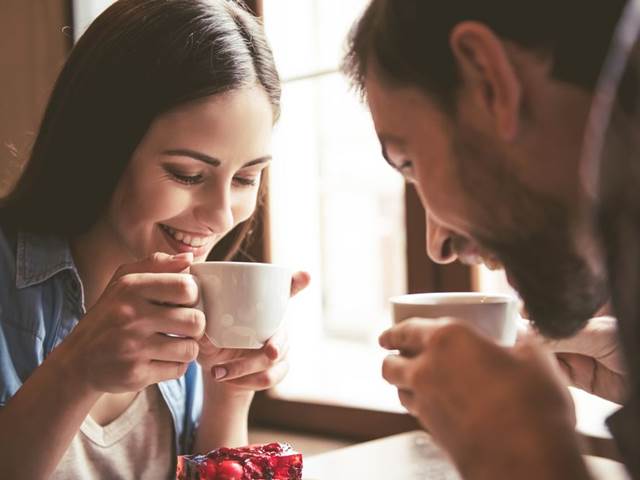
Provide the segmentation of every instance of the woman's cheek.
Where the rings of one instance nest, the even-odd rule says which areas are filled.
[[[257,200],[257,192],[252,195],[245,198],[241,198],[232,211],[233,211],[234,222],[236,225],[240,223],[249,219],[254,212],[256,208]]]

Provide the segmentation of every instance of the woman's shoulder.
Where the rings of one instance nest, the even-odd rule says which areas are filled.
[[[6,285],[7,276],[11,275],[15,279],[17,240],[17,234],[9,229],[0,224],[0,285]]]

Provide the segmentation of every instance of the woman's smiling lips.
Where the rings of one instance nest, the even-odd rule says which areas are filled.
[[[204,235],[175,229],[163,224],[159,224],[161,230],[170,247],[179,253],[189,252],[193,252],[195,257],[206,255],[211,247],[216,237],[212,235]]]

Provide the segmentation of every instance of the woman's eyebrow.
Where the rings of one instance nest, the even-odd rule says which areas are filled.
[[[189,157],[216,167],[220,166],[222,164],[221,160],[198,151],[194,151],[189,149],[170,149],[163,152],[164,155],[179,156],[184,156]],[[241,168],[246,168],[251,166],[268,162],[272,160],[272,156],[268,155],[250,161],[244,164]]]
[[[187,149],[169,149],[171,150],[166,150],[162,153],[166,155],[177,156],[184,156],[192,158],[196,160],[201,161],[210,165],[217,167],[221,165],[221,161],[218,159],[210,156],[203,153]]]
[[[250,161],[244,164],[242,168],[244,168],[259,164],[266,163],[270,162],[272,160],[272,156],[271,155],[267,155],[267,156],[260,157],[256,159]]]

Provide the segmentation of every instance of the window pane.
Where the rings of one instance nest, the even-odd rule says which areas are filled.
[[[376,336],[389,322],[388,297],[406,292],[406,267],[404,223],[403,180],[384,162],[369,114],[338,73],[319,78],[286,84],[283,93],[283,113],[276,131],[271,179],[272,253],[274,261],[309,270],[314,277],[312,287],[297,302],[307,330],[311,319],[331,336],[367,341]]]
[[[264,0],[263,5],[266,32],[273,50],[280,73],[284,79],[312,73],[321,70],[335,70],[338,66],[343,52],[343,48],[347,34],[353,22],[368,3],[368,0]]]
[[[74,40],[77,40],[84,32],[95,18],[100,14],[114,2],[114,0],[74,0],[72,5],[73,9],[74,33]]]

